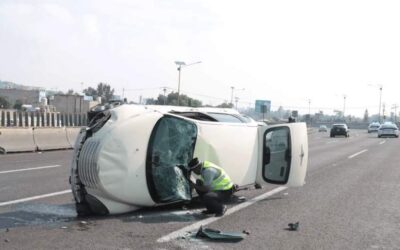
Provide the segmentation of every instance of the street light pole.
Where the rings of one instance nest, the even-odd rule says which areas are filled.
[[[187,67],[192,65],[201,63],[201,61],[196,62],[188,64],[182,61],[175,61],[176,66],[177,64],[178,76],[178,88],[177,105],[180,106],[180,89],[181,75],[181,71],[183,67]]]
[[[400,107],[396,104],[395,103],[392,107],[393,110],[394,108],[394,122],[397,123],[397,108],[398,108]]]
[[[167,90],[164,86],[163,90],[164,94],[164,105],[166,105],[166,90]]]
[[[378,120],[381,124],[381,105],[382,91],[382,85],[380,85],[380,89],[379,87],[380,91],[380,95],[379,104],[379,111]]]
[[[231,86],[231,99],[230,103],[233,107],[233,98],[234,86]]]
[[[344,99],[343,110],[343,119],[345,116],[345,107],[346,99],[346,95],[344,95]]]
[[[235,97],[236,109],[237,111],[238,100],[239,102],[239,97]]]
[[[231,87],[231,99],[230,103],[232,106],[233,108],[233,98],[235,89],[237,91],[241,91],[245,90],[245,88],[237,89],[234,88],[236,87],[232,86]]]

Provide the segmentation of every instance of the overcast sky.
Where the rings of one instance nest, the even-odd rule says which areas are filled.
[[[205,0],[200,1],[162,0],[64,1],[38,0],[34,1],[0,0],[0,80],[66,91],[71,88],[78,91],[101,82],[109,83],[120,96],[123,91],[128,100],[139,101],[139,96],[156,98],[162,92],[162,87],[168,87],[167,93],[178,89],[178,72],[173,61],[202,62],[182,69],[181,92],[209,104],[215,105],[231,99],[231,85],[236,88],[234,95],[239,98],[238,107],[254,106],[255,99],[271,100],[273,110],[281,105],[286,109],[298,109],[302,113],[308,113],[309,101],[312,114],[321,110],[330,115],[335,110],[343,110],[346,95],[345,113],[361,116],[367,108],[370,114],[378,113],[379,99],[379,85],[383,86],[382,100],[389,115],[393,104],[400,104],[400,1],[354,1],[350,0],[340,1],[298,1],[261,1]]]

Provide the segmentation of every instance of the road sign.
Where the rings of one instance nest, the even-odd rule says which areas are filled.
[[[261,113],[265,113],[270,112],[271,105],[271,101],[267,100],[256,100],[255,103],[255,112]]]

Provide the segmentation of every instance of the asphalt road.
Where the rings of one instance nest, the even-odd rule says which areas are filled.
[[[77,218],[68,184],[69,166],[73,151],[58,151],[35,153],[0,155],[0,249],[227,249],[400,249],[400,183],[399,152],[400,140],[395,138],[378,139],[375,134],[368,134],[364,131],[354,130],[349,138],[329,138],[329,134],[314,132],[309,135],[309,162],[306,185],[300,188],[291,188],[287,189],[269,185],[257,190],[242,191],[238,194],[247,197],[247,202],[230,204],[227,214],[220,218],[202,216],[200,212],[202,208],[197,202],[185,206],[179,205],[141,210],[131,213],[118,216]],[[244,230],[250,232],[241,242],[214,242],[192,237],[188,231],[195,233],[200,225],[220,230],[240,232]],[[287,224],[299,221],[299,231],[287,231]]]

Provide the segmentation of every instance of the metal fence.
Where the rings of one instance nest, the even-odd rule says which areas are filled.
[[[49,112],[29,112],[10,110],[0,110],[0,127],[66,127],[87,126],[87,114],[83,113],[71,113]]]

